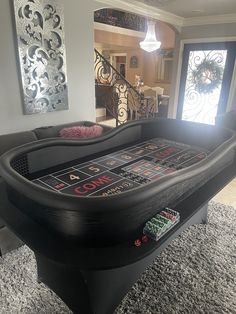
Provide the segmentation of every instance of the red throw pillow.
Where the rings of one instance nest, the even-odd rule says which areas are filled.
[[[64,128],[59,132],[59,136],[65,138],[90,138],[102,135],[103,129],[101,126],[97,125],[92,125],[94,126],[76,126],[72,127]]]

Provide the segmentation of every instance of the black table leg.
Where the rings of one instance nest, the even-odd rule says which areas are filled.
[[[39,281],[43,282],[57,294],[68,306],[74,313],[85,314],[112,314],[123,298],[144,271],[153,261],[156,257],[175,237],[192,224],[207,223],[207,214],[208,204],[206,203],[196,211],[194,215],[183,224],[171,235],[164,241],[150,254],[136,262],[122,267],[102,270],[89,270],[81,269],[75,265],[61,264],[49,259],[38,253],[35,253],[37,264]]]
[[[105,270],[83,270],[73,266],[69,266],[57,263],[48,259],[37,253],[35,253],[37,263],[38,275],[39,281],[43,282],[57,294],[68,306],[74,313],[85,314],[112,314],[122,299],[136,281],[147,266],[146,258],[136,263],[122,267]]]
[[[203,208],[202,222],[203,224],[207,224],[208,222],[208,203],[204,205]]]
[[[90,306],[90,302],[86,283],[80,270],[63,264],[59,264],[53,261],[48,259],[41,255],[35,252],[36,261],[37,263],[38,281],[44,283],[56,293],[68,306],[74,313],[92,314],[93,312]]]

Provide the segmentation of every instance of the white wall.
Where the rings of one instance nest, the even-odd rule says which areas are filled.
[[[93,25],[93,0],[80,1],[76,0],[63,0],[64,6],[65,36],[68,86],[69,110],[65,110],[43,114],[23,115],[23,109],[21,96],[20,92],[21,84],[18,77],[17,60],[14,42],[14,33],[12,23],[13,12],[9,0],[1,0],[0,3],[0,134],[10,133],[18,131],[32,129],[36,127],[85,120],[95,121],[95,98],[94,77],[93,36],[94,32]]]

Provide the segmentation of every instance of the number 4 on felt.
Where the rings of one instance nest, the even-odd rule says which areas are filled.
[[[72,174],[69,176],[70,180],[74,181],[72,180],[79,180],[80,178],[80,177]]]

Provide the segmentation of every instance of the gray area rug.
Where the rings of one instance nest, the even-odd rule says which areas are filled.
[[[130,291],[117,309],[116,314],[188,314],[222,314],[226,313],[236,314],[236,209],[220,204],[211,202],[209,208],[209,225],[196,225],[190,227],[171,243],[145,272]],[[0,261],[0,314],[36,314],[40,313],[53,314],[71,314],[71,312],[58,297],[43,284],[37,284],[36,267],[33,253],[28,247],[24,246],[19,249],[4,256]]]

